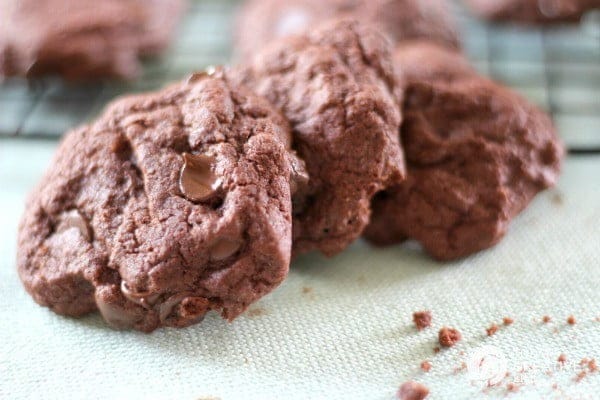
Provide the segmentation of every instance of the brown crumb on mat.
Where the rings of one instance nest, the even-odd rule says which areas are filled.
[[[517,392],[519,390],[519,386],[517,384],[513,383],[508,383],[507,386],[507,391],[510,392]]]
[[[590,371],[590,372],[594,372],[598,371],[598,367],[595,359],[591,359],[588,363],[588,367]]]
[[[578,373],[574,379],[576,382],[580,382],[582,380],[586,377],[587,373],[585,370],[583,370]]]
[[[576,320],[574,316],[572,315],[570,315],[567,319],[567,323],[570,325],[574,325],[576,324]]]
[[[565,354],[560,354],[557,360],[559,363],[564,364],[567,360],[567,358]]]
[[[310,287],[303,287],[302,289],[302,293],[304,294],[308,294],[313,292],[313,289]]]
[[[547,315],[545,315],[544,317],[543,315],[542,322],[546,324],[550,322],[551,322],[551,317]]]
[[[511,325],[515,322],[514,321],[512,318],[508,317],[504,317],[503,320],[503,324],[507,326]]]
[[[440,345],[444,347],[451,347],[455,345],[459,341],[463,338],[459,331],[453,328],[444,327],[439,330],[438,338]]]
[[[397,398],[401,400],[422,400],[426,398],[429,394],[429,390],[427,387],[420,383],[412,381],[409,381],[402,384],[399,389],[397,393]]]
[[[257,317],[262,316],[267,314],[266,310],[262,308],[254,308],[247,311],[247,315],[250,317]]]
[[[433,353],[438,353],[440,352],[440,348],[441,347],[437,346],[435,347],[434,347],[433,351],[435,352]]]
[[[431,325],[432,317],[432,315],[430,311],[419,311],[413,313],[413,320],[416,327],[419,331]]]
[[[425,372],[429,372],[431,370],[432,366],[432,365],[429,361],[425,360],[426,361],[421,362],[420,366],[421,370]]]
[[[491,336],[495,334],[498,331],[499,327],[495,323],[490,326],[490,327],[486,329],[487,336]]]

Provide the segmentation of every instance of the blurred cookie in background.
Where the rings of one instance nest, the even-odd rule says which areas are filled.
[[[349,16],[373,25],[389,36],[393,43],[409,39],[427,39],[452,48],[460,48],[460,40],[450,8],[446,0],[249,0],[243,6],[238,16],[235,44],[238,56],[245,58],[250,56],[275,38],[300,33],[313,27],[320,22],[334,17]]]
[[[544,23],[565,22],[578,22],[584,14],[593,9],[600,9],[600,0],[465,0],[474,13],[482,17],[490,20],[510,22],[540,24]]]
[[[0,6],[0,79],[11,76],[36,77],[46,75],[58,75],[68,80],[91,80],[105,78],[133,79],[139,72],[141,57],[158,55],[168,46],[186,4],[185,0],[43,0],[3,0]]]

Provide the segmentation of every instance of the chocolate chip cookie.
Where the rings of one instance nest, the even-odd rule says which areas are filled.
[[[371,24],[386,33],[393,42],[397,42],[410,39],[423,38],[454,48],[460,47],[456,27],[446,0],[248,0],[239,15],[235,40],[237,51],[244,59],[250,57],[258,50],[274,39],[292,34],[298,34],[315,27],[316,24],[335,17],[348,16],[358,19],[362,22]]]
[[[600,0],[466,0],[467,3],[475,13],[487,19],[499,21],[509,21],[523,23],[575,22],[580,20],[585,13],[593,9],[600,9]]]
[[[160,53],[168,44],[184,7],[184,0],[43,0],[3,0],[0,5],[0,78],[10,76],[21,76],[34,77],[44,75],[58,75],[72,80],[93,79],[107,77],[132,78],[140,71],[139,57]]]
[[[405,171],[403,156],[398,137],[400,118],[399,108],[395,99],[397,88],[387,41],[378,31],[351,20],[337,20],[327,23],[309,34],[281,39],[259,53],[245,66],[239,67],[235,72],[239,79],[280,109],[292,125],[293,145],[305,163],[311,180],[294,198],[293,244],[295,254],[317,249],[327,255],[332,255],[342,250],[362,233],[369,220],[371,198],[377,192],[403,179]]]
[[[416,239],[430,255],[440,260],[450,260],[466,256],[496,244],[504,236],[511,220],[524,209],[537,193],[555,184],[559,173],[563,149],[548,116],[511,91],[478,76],[469,78],[446,81],[414,82],[408,86],[404,102],[404,121],[400,132],[407,159],[408,178],[404,183],[379,193],[374,200],[372,221],[366,232],[366,238],[377,245],[389,245],[408,239]]]
[[[231,82],[222,71],[193,75],[188,82],[175,85],[159,92],[126,98],[113,103],[96,122],[73,131],[66,136],[42,182],[30,195],[19,231],[18,270],[25,287],[37,302],[61,314],[77,316],[98,310],[112,327],[150,331],[161,326],[183,327],[198,322],[211,309],[230,320],[242,313],[249,305],[276,287],[288,273],[291,250],[291,187],[306,179],[302,163],[289,148],[290,136],[288,123],[265,101]]]

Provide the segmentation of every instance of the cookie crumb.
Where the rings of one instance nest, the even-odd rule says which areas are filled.
[[[422,384],[414,381],[409,381],[402,384],[399,389],[397,393],[397,398],[400,400],[423,400],[428,396],[429,392],[428,388]]]
[[[441,347],[436,346],[436,348],[435,346],[433,350],[434,352],[435,353],[439,353],[441,349],[439,348]]]
[[[567,360],[567,358],[565,354],[560,354],[557,361],[562,364],[564,365],[564,364]]]
[[[546,324],[550,322],[551,322],[551,317],[547,315],[545,315],[546,316],[543,316],[542,321],[545,325]]]
[[[267,314],[266,310],[261,308],[255,308],[247,311],[247,315],[250,317],[257,317],[262,316]]]
[[[495,334],[498,330],[499,328],[495,323],[490,326],[490,327],[486,329],[487,336],[491,336]]]
[[[509,392],[513,392],[513,393],[518,391],[519,390],[519,386],[514,383],[508,383],[507,386],[507,391]]]
[[[302,293],[304,294],[308,294],[313,292],[313,289],[310,287],[303,287],[302,289]]]
[[[439,332],[438,337],[440,345],[444,347],[452,347],[463,338],[460,332],[454,328],[442,327]]]
[[[576,324],[576,320],[574,316],[572,315],[570,315],[567,319],[567,323],[570,325],[574,325]]]
[[[588,367],[590,371],[590,372],[594,372],[598,371],[598,367],[595,359],[591,359],[588,363]]]
[[[508,317],[504,317],[503,320],[503,324],[506,326],[512,325],[514,322],[514,320],[512,318]]]
[[[576,382],[580,382],[582,380],[587,376],[587,372],[585,371],[580,371],[574,379]]]
[[[421,362],[420,366],[421,370],[425,372],[429,372],[431,370],[432,366],[432,365],[429,361],[425,360],[426,361]]]
[[[419,331],[423,330],[425,328],[429,327],[431,324],[432,319],[432,315],[430,311],[420,311],[418,312],[414,312],[413,315],[413,320],[416,327]]]

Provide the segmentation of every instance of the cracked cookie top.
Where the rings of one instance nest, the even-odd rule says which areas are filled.
[[[217,310],[227,319],[235,318],[250,304],[277,286],[285,277],[289,266],[291,247],[291,190],[307,180],[302,163],[290,149],[290,134],[287,122],[264,101],[231,82],[223,71],[195,74],[186,82],[174,85],[159,92],[124,98],[112,103],[97,121],[69,133],[61,144],[47,173],[29,198],[19,234],[18,268],[22,281],[35,300],[61,314],[81,315],[98,309],[110,325],[150,331],[159,326],[184,326],[199,321],[208,310]]]
[[[342,250],[360,236],[369,219],[371,198],[376,192],[404,178],[404,161],[398,135],[401,116],[396,102],[397,86],[392,65],[389,44],[378,31],[353,20],[342,19],[327,22],[310,34],[286,38],[276,42],[255,56],[249,64],[240,67],[231,73],[280,109],[292,125],[293,147],[306,163],[306,167],[311,178],[303,192],[294,198],[293,244],[295,254],[317,249],[330,256]]]

